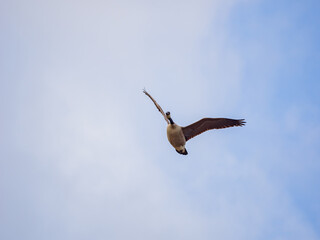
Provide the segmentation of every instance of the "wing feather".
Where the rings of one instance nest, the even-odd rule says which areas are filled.
[[[238,119],[238,120],[234,119],[222,118],[204,118],[188,126],[182,128],[184,134],[187,141],[192,138],[208,130],[215,129],[219,129],[237,126],[244,126],[246,122],[242,119]]]
[[[159,111],[163,116],[165,120],[167,123],[168,125],[169,123],[169,121],[167,117],[164,112],[160,106],[147,91],[144,89],[143,92],[144,93],[151,99]]]

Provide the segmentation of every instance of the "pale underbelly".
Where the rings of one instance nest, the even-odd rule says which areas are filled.
[[[177,149],[184,149],[185,143],[186,143],[185,138],[181,129],[168,129],[167,132],[167,136],[168,140],[173,147]]]

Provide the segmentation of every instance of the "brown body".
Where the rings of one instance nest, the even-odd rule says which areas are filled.
[[[169,124],[167,127],[167,136],[170,143],[175,149],[179,150],[183,149],[186,144],[186,140],[183,134],[182,129],[181,127],[176,124]]]
[[[181,127],[174,123],[175,124],[169,124],[167,127],[167,136],[168,140],[172,146],[176,149],[177,152],[182,153],[186,152],[185,148],[186,140]]]

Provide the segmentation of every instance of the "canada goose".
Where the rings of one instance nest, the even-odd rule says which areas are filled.
[[[169,112],[164,113],[162,109],[145,89],[143,91],[153,102],[157,108],[163,116],[165,120],[168,124],[167,129],[167,137],[169,142],[175,149],[179,154],[187,155],[188,153],[185,147],[186,142],[192,138],[208,130],[215,129],[219,129],[237,126],[244,126],[246,122],[242,119],[237,119],[239,120],[234,119],[222,118],[204,118],[188,126],[184,127],[179,126],[173,121]]]

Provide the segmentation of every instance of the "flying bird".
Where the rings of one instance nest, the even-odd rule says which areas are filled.
[[[172,120],[170,112],[165,113],[160,106],[148,92],[144,89],[143,91],[153,102],[157,108],[163,116],[168,125],[167,128],[167,137],[169,142],[175,149],[179,154],[187,155],[188,153],[185,147],[186,142],[192,138],[206,131],[213,129],[219,129],[237,126],[244,126],[246,122],[242,119],[215,118],[204,118],[192,124],[185,127],[182,127],[178,125]]]

